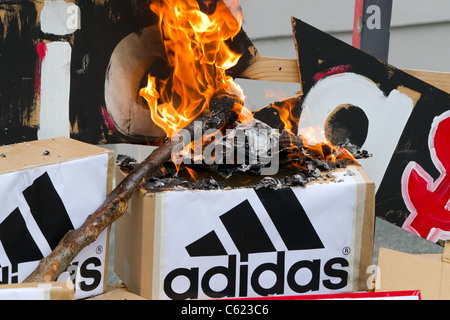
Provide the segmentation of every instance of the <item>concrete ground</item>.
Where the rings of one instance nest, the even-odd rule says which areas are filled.
[[[377,263],[378,252],[380,247],[386,248],[406,253],[414,254],[433,253],[437,253],[442,254],[443,250],[443,247],[420,237],[400,228],[381,219],[377,218],[376,223],[374,241],[374,264]]]

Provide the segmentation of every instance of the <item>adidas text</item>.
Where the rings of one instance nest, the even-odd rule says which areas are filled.
[[[72,263],[66,270],[70,281],[73,282],[75,290],[80,290],[84,292],[90,292],[96,289],[100,286],[103,279],[101,271],[103,267],[102,262],[98,257],[89,257],[80,264],[78,261]],[[7,284],[20,283],[23,279],[19,278],[19,274],[23,274],[25,272],[21,269],[28,263],[23,263],[19,264],[15,264],[10,266],[0,266],[0,285]]]
[[[238,263],[236,254],[228,256],[228,266],[215,266],[200,274],[200,268],[195,267],[189,268],[178,268],[168,273],[164,280],[164,292],[171,299],[198,299],[200,288],[205,295],[211,298],[225,298],[248,297],[248,283],[255,293],[261,296],[276,295],[281,295],[285,294],[287,287],[294,292],[300,294],[319,291],[323,287],[332,291],[346,288],[348,280],[348,260],[342,257],[336,257],[325,261],[321,259],[309,260],[300,260],[286,267],[285,251],[281,251],[276,253],[276,262],[262,263],[250,272],[247,261]],[[177,277],[185,277],[188,281],[189,285],[185,292],[176,292],[173,287],[173,283]],[[221,290],[214,290],[211,285],[211,278],[220,275],[226,278],[226,286]],[[268,272],[272,273],[276,279],[272,287],[263,287],[260,282],[261,275]],[[306,281],[299,281],[300,270],[307,270],[310,274]],[[323,273],[327,278],[320,279]]]

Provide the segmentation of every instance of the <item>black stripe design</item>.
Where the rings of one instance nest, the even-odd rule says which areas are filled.
[[[275,226],[281,238],[285,244],[288,250],[300,250],[323,249],[324,246],[308,217],[303,207],[294,193],[291,188],[284,188],[275,190],[268,188],[262,188],[255,191]],[[271,240],[248,200],[246,200],[219,217],[239,251],[244,260],[252,253],[271,252],[276,251],[274,246]],[[198,240],[187,246],[186,249],[191,257],[226,255],[227,253],[216,233],[212,231]]]
[[[212,231],[198,240],[187,246],[186,249],[191,257],[206,256],[216,256],[227,255],[227,253],[215,231]]]
[[[65,234],[70,230],[75,229],[69,217],[65,207],[58,193],[54,187],[48,173],[45,173],[35,180],[31,186],[24,190],[23,194],[30,208],[32,215],[47,241],[53,251],[54,249]]]
[[[26,226],[24,218],[17,207],[0,225],[0,241],[12,266],[25,262],[40,260],[44,257],[43,256]]]
[[[245,201],[221,216],[220,218],[242,256],[252,253],[271,252],[276,250],[265,230],[248,200]]]
[[[290,250],[322,249],[324,246],[309,219],[304,209],[291,188],[274,189],[268,188],[261,188],[255,191],[273,222],[275,226],[286,246]]]

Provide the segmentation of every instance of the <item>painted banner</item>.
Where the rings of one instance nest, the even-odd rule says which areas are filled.
[[[147,0],[124,1],[120,0],[93,1],[89,0],[58,0],[52,1],[30,0],[0,2],[0,144],[5,145],[19,142],[63,136],[94,144],[102,143],[133,142],[140,139],[126,132],[119,132],[106,111],[105,82],[107,82],[111,59],[116,48],[121,41],[131,35],[135,36],[141,44],[146,42],[145,34],[141,37],[143,29],[157,22],[149,9]],[[128,98],[125,108],[134,101],[141,79],[136,78],[140,70],[134,70],[134,64],[127,85],[120,89],[123,97]],[[143,60],[140,65],[144,72],[148,66]],[[126,59],[134,59],[136,55],[130,54]]]
[[[434,242],[440,242],[449,239],[450,223],[450,197],[446,172],[449,167],[450,155],[448,150],[450,95],[327,34],[293,17],[293,26],[305,99],[303,103],[299,129],[311,126],[319,126],[325,129],[326,136],[335,144],[343,143],[347,139],[372,154],[371,158],[360,160],[360,163],[376,185],[376,216]]]

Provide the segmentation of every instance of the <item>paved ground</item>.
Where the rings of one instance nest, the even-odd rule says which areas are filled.
[[[407,253],[415,254],[428,253],[442,253],[444,248],[440,246],[413,234],[387,222],[377,218],[376,222],[374,242],[374,265],[377,261],[378,251],[380,247],[391,249]]]
[[[376,223],[374,241],[374,264],[377,264],[378,251],[380,247],[382,247],[402,252],[414,254],[427,253],[442,253],[444,249],[440,246],[430,242],[382,220],[377,218]],[[114,285],[121,282],[120,278],[114,273],[114,259],[114,224],[111,231],[109,258],[108,269],[108,284]]]

